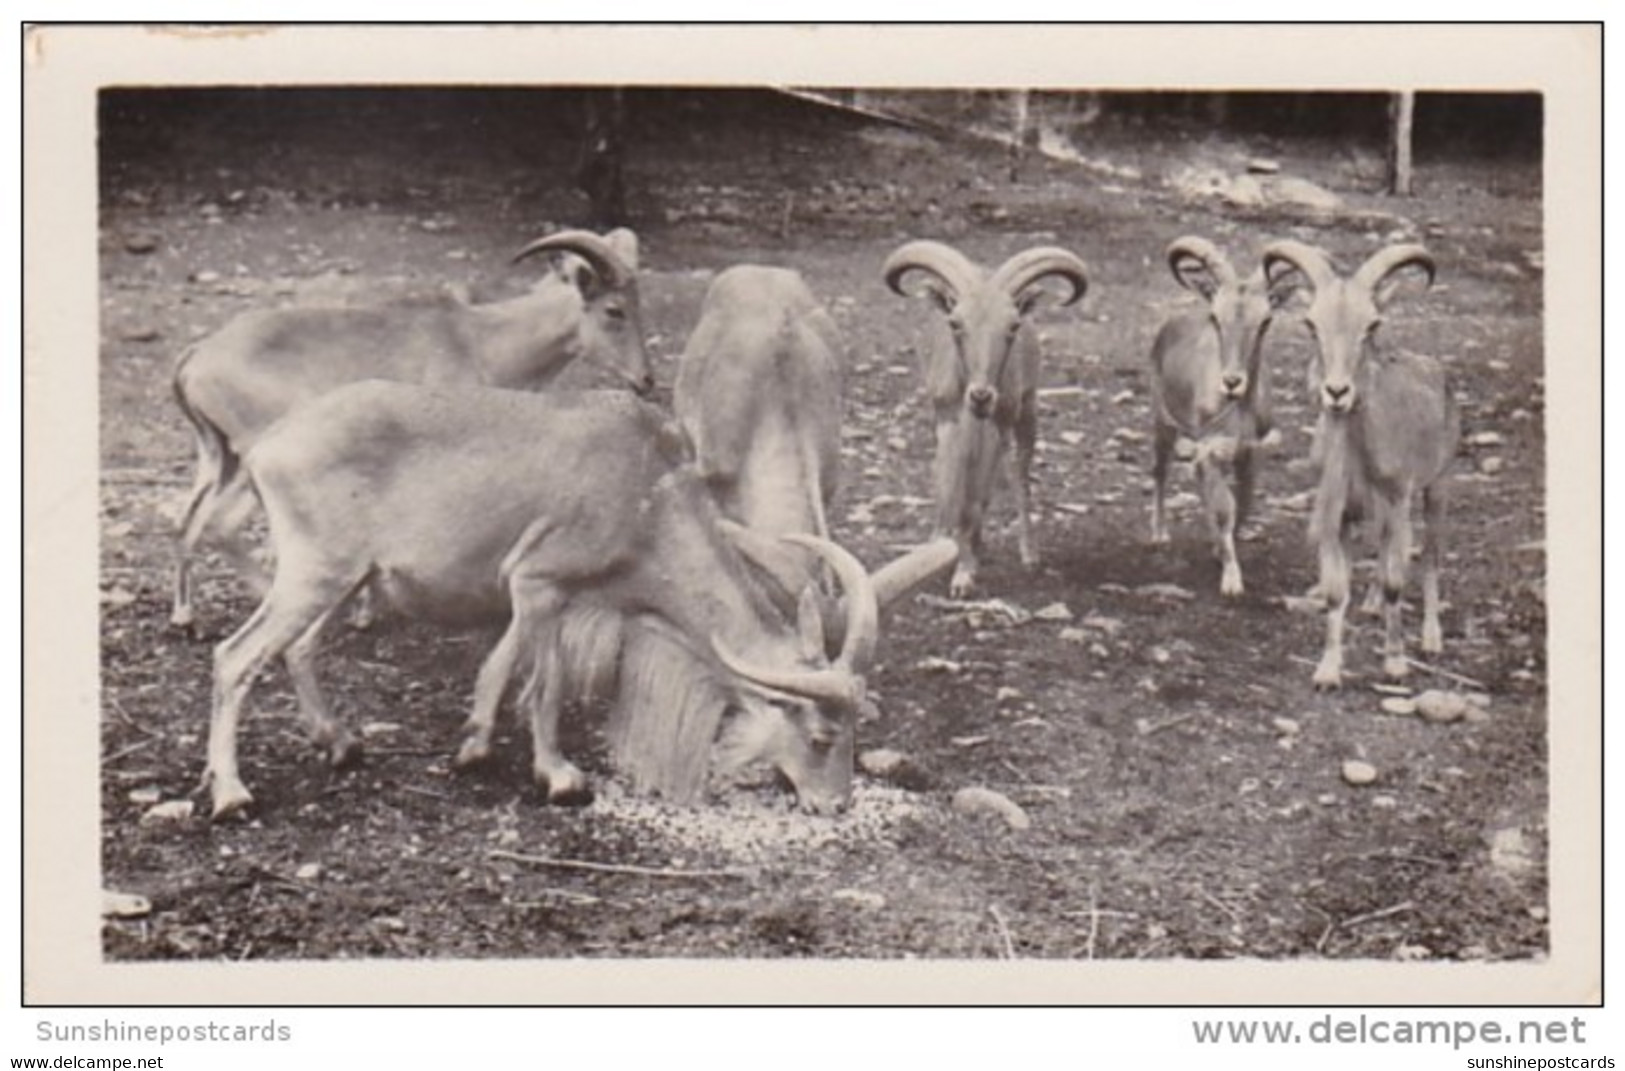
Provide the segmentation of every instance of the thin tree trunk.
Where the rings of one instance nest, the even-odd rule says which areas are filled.
[[[1412,192],[1412,131],[1414,104],[1414,91],[1403,91],[1394,95],[1390,102],[1390,115],[1389,192],[1394,196],[1409,197]]]

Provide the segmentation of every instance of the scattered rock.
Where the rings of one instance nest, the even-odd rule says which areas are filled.
[[[862,890],[844,888],[835,891],[830,895],[833,900],[851,904],[858,907],[871,910],[878,910],[886,906],[886,898],[878,893]]]
[[[1372,690],[1381,694],[1392,696],[1411,696],[1414,690],[1410,687],[1405,685],[1390,684],[1382,682],[1374,682],[1371,686]]]
[[[1112,397],[1111,402],[1115,405],[1125,405],[1133,402],[1136,396],[1134,391],[1125,389]]]
[[[906,764],[908,760],[902,752],[887,748],[867,749],[858,755],[858,767],[868,775],[883,778],[889,777]]]
[[[1467,713],[1470,705],[1464,696],[1454,692],[1431,690],[1417,696],[1414,704],[1417,713],[1428,721],[1446,723],[1462,719]]]
[[[1281,734],[1287,736],[1297,736],[1301,731],[1301,725],[1297,720],[1282,716],[1272,719],[1272,726]]]
[[[1382,700],[1381,707],[1385,713],[1398,716],[1410,716],[1416,714],[1418,709],[1416,700],[1404,697],[1390,697]]]
[[[1255,157],[1248,160],[1246,164],[1247,171],[1257,174],[1277,174],[1280,170],[1280,165],[1278,161],[1260,157]]]
[[[923,672],[956,674],[962,671],[963,667],[961,663],[935,656],[928,656],[916,662],[915,668]]]
[[[220,281],[221,277],[220,273],[212,270],[204,270],[194,273],[191,277],[193,282],[204,285],[209,285]]]
[[[161,333],[157,328],[150,325],[138,325],[124,329],[120,334],[120,340],[127,342],[141,343],[156,341],[161,337]]]
[[[311,881],[317,879],[322,874],[322,868],[320,864],[312,862],[301,865],[295,872],[295,878],[302,881]]]
[[[1476,446],[1494,447],[1502,445],[1504,441],[1503,437],[1500,433],[1493,431],[1483,431],[1468,437],[1467,441],[1469,445]],[[1491,361],[1492,365],[1496,362]]]
[[[363,737],[373,737],[398,732],[402,728],[399,724],[381,721],[372,721],[364,724],[360,730]]]
[[[160,802],[162,798],[162,790],[156,786],[145,786],[131,791],[128,796],[129,801],[135,804],[149,807]]]
[[[124,918],[139,918],[150,914],[152,907],[150,901],[143,896],[104,889],[102,895],[101,915],[105,917]]]
[[[1033,613],[1033,617],[1039,620],[1053,622],[1073,620],[1073,614],[1065,604],[1057,602],[1041,608]]]
[[[1503,471],[1505,464],[1504,458],[1492,455],[1481,459],[1478,464],[1479,471],[1485,475],[1491,476],[1496,475]]]
[[[126,236],[123,243],[124,249],[131,254],[140,255],[151,254],[157,250],[159,243],[155,235],[140,233]]]
[[[949,741],[953,746],[966,749],[979,746],[990,741],[991,737],[985,734],[977,734],[951,737]]]
[[[1003,686],[998,689],[995,695],[995,701],[1001,704],[1009,702],[1013,702],[1024,698],[1024,693],[1015,687]]]
[[[1516,828],[1496,830],[1491,836],[1489,853],[1492,866],[1504,874],[1515,877],[1524,875],[1533,869],[1534,865],[1527,839],[1521,830]]]
[[[137,596],[122,586],[117,586],[100,594],[100,602],[104,607],[115,609],[129,605],[137,601]]]
[[[149,826],[172,822],[181,822],[190,819],[194,812],[195,806],[192,800],[174,800],[153,805],[141,816],[141,825]]]
[[[1349,760],[1344,762],[1341,771],[1343,779],[1350,785],[1363,786],[1374,783],[1378,777],[1378,771],[1374,766],[1361,760]]]
[[[1404,943],[1398,946],[1393,953],[1394,959],[1404,962],[1415,962],[1427,960],[1433,957],[1432,951],[1425,945]]]
[[[1024,830],[1031,828],[1031,820],[1022,808],[1003,794],[984,787],[975,786],[958,789],[953,798],[953,806],[963,814],[985,814],[1001,818],[1011,829]]]

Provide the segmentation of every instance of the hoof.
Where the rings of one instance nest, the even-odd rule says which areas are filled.
[[[534,776],[537,785],[544,793],[549,805],[574,807],[586,806],[592,802],[593,795],[585,776],[571,764],[564,763],[551,771],[536,770]]]
[[[1323,663],[1316,668],[1312,678],[1315,691],[1331,691],[1340,690],[1342,683],[1342,674],[1339,666]]]
[[[219,787],[214,791],[211,815],[211,820],[218,821],[246,812],[253,805],[253,798],[243,785],[239,783],[235,785]]]
[[[951,597],[955,599],[965,599],[972,595],[975,589],[974,574],[963,571],[956,571],[950,582],[949,592]]]
[[[489,738],[471,736],[462,743],[453,761],[454,768],[461,770],[479,766],[489,760],[491,751]]]
[[[337,769],[342,769],[357,763],[362,756],[363,749],[360,741],[352,736],[347,735],[331,743],[328,759],[330,767]]]
[[[1421,649],[1428,654],[1438,654],[1443,651],[1442,636],[1438,623],[1434,622],[1424,626],[1421,638]]]
[[[1409,674],[1410,668],[1404,656],[1385,656],[1383,664],[1383,671],[1386,677],[1395,680],[1402,679]]]
[[[1228,598],[1237,598],[1244,594],[1244,585],[1239,571],[1226,570],[1221,579],[1220,588],[1221,595]]]

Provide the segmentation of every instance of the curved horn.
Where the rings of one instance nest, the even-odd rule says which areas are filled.
[[[1188,258],[1196,260],[1208,271],[1221,287],[1234,287],[1238,281],[1234,268],[1226,255],[1208,239],[1197,236],[1187,235],[1177,239],[1168,246],[1166,256],[1169,269],[1181,286],[1190,287],[1189,283],[1181,269],[1181,262]]]
[[[874,573],[872,579],[878,602],[882,606],[888,605],[957,562],[959,551],[958,542],[952,538],[945,536],[909,550]]]
[[[1268,244],[1262,255],[1262,268],[1267,279],[1275,282],[1274,265],[1283,263],[1301,272],[1316,290],[1322,289],[1326,283],[1338,276],[1328,256],[1318,248],[1296,240],[1281,240]]]
[[[1355,273],[1351,281],[1371,295],[1392,274],[1406,267],[1419,267],[1426,273],[1427,283],[1430,287],[1435,279],[1436,265],[1431,254],[1420,244],[1398,244],[1376,251]]]
[[[510,263],[517,263],[531,256],[546,252],[566,252],[582,257],[610,287],[620,288],[630,283],[634,277],[632,270],[609,243],[599,235],[583,230],[566,230],[534,240],[514,255]]]
[[[829,564],[841,586],[846,614],[843,648],[834,663],[835,667],[851,672],[860,672],[870,663],[878,637],[879,602],[875,585],[862,563],[848,551],[831,541],[817,536],[794,533],[781,536],[783,540],[813,551]]]
[[[994,272],[990,284],[1015,299],[1028,287],[1045,278],[1060,277],[1071,285],[1071,293],[1060,302],[1062,306],[1073,304],[1084,296],[1088,286],[1087,269],[1082,260],[1069,251],[1056,247],[1035,247],[1014,254]]]
[[[821,669],[799,670],[782,670],[750,663],[732,651],[720,638],[712,636],[711,643],[715,656],[731,672],[746,681],[762,687],[836,705],[854,707],[863,699],[863,685],[860,677],[838,666]]]
[[[946,288],[948,295],[956,302],[979,286],[982,276],[981,270],[957,249],[935,240],[916,240],[905,244],[893,252],[884,263],[882,273],[886,284],[898,295],[908,297],[916,296],[905,291],[901,284],[902,279],[909,271],[918,270],[933,276]]]

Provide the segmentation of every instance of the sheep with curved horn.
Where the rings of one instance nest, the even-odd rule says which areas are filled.
[[[1217,557],[1221,560],[1220,594],[1239,597],[1245,588],[1235,546],[1236,530],[1245,520],[1253,496],[1255,449],[1272,426],[1262,346],[1270,323],[1290,291],[1270,287],[1261,269],[1244,278],[1238,275],[1227,256],[1208,239],[1187,235],[1170,243],[1165,257],[1176,282],[1201,296],[1207,307],[1171,316],[1158,332],[1149,355],[1154,432],[1152,543],[1168,543],[1165,502],[1171,462],[1182,445],[1189,451]]]
[[[551,802],[576,802],[588,795],[586,777],[558,749],[558,720],[570,697],[609,699],[612,759],[642,787],[684,802],[697,798],[711,774],[745,764],[770,763],[787,777],[803,809],[837,811],[850,801],[856,721],[866,703],[863,676],[874,651],[880,600],[900,593],[887,574],[923,579],[951,564],[953,549],[927,543],[872,577],[850,553],[815,535],[786,537],[829,564],[842,590],[842,640],[831,657],[820,600],[805,591],[791,612],[733,540],[706,486],[688,463],[686,442],[658,411],[622,392],[528,392],[368,381],[339,388],[289,413],[243,459],[247,475],[267,514],[277,570],[266,597],[247,622],[215,650],[215,685],[205,775],[217,817],[241,810],[253,802],[238,770],[236,737],[242,707],[259,669],[281,654],[312,736],[335,766],[354,760],[360,743],[330,712],[314,673],[323,626],[351,593],[367,585],[400,611],[424,622],[506,625],[480,669],[457,763],[463,767],[487,758],[498,710],[515,682],[532,731],[534,777]]]
[[[546,389],[578,357],[605,368],[643,395],[654,385],[645,345],[637,284],[638,240],[625,228],[604,236],[581,230],[564,230],[527,243],[513,258],[514,263],[546,254],[555,266],[524,296],[473,306],[452,300],[360,307],[307,307],[247,312],[183,352],[172,375],[175,400],[194,429],[198,459],[196,478],[185,509],[175,567],[172,624],[187,629],[194,623],[192,557],[209,530],[240,573],[263,590],[261,569],[249,554],[241,534],[254,507],[238,462],[272,423],[299,404],[344,384],[369,379],[427,383],[472,383],[526,390]]]
[[[955,248],[929,239],[905,243],[888,257],[881,272],[889,288],[903,297],[928,297],[942,314],[947,331],[925,360],[925,381],[935,412],[936,448],[933,471],[937,506],[936,534],[955,538],[960,556],[950,584],[950,594],[961,598],[973,591],[982,545],[982,528],[1001,457],[1014,438],[1014,475],[1018,504],[1018,541],[1021,563],[1031,568],[1038,559],[1031,528],[1030,473],[1036,442],[1040,348],[1034,335],[1024,327],[1046,289],[1039,284],[1058,279],[1068,287],[1059,304],[1072,305],[1085,295],[1088,271],[1077,256],[1057,247],[1037,247],[1016,253],[989,275]]]
[[[1278,241],[1265,248],[1262,267],[1273,285],[1301,285],[1311,294],[1303,319],[1316,343],[1309,377],[1321,408],[1316,440],[1320,471],[1309,531],[1319,555],[1318,593],[1327,606],[1325,646],[1312,678],[1317,689],[1336,689],[1342,682],[1344,620],[1350,599],[1349,526],[1364,515],[1372,522],[1378,543],[1378,578],[1384,601],[1384,673],[1397,679],[1408,671],[1401,628],[1401,603],[1412,542],[1411,500],[1420,492],[1425,525],[1421,556],[1423,599],[1422,650],[1440,652],[1439,581],[1445,511],[1444,481],[1460,439],[1460,420],[1443,365],[1434,358],[1384,349],[1377,338],[1385,310],[1410,269],[1420,271],[1430,287],[1437,267],[1422,245],[1398,244],[1377,251],[1349,277],[1340,274],[1322,250],[1298,241]]]

